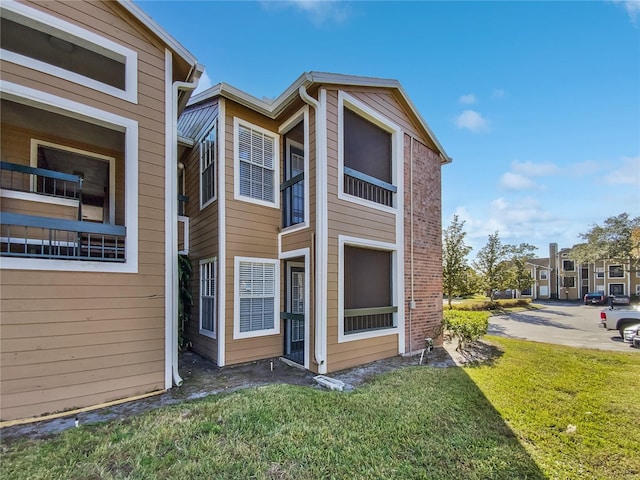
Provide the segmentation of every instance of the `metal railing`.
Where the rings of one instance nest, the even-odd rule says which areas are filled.
[[[35,216],[4,212],[0,212],[0,256],[12,257],[58,259],[112,262],[122,262],[126,260],[125,251],[126,227],[122,226]]]
[[[376,307],[372,308],[344,309],[344,334],[351,334],[390,328],[395,328],[393,314],[397,312],[397,307]]]
[[[397,187],[381,180],[353,169],[345,166],[344,169],[344,183],[343,188],[345,193],[377,203],[392,207],[394,194],[397,192]]]
[[[0,164],[0,186],[5,189],[26,192],[33,192],[44,195],[49,196],[68,199],[76,199],[82,202],[82,186],[83,178],[77,175],[68,174],[51,170],[6,162],[2,161]]]

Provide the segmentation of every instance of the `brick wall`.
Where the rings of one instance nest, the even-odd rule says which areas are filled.
[[[442,280],[441,161],[439,155],[417,140],[413,138],[413,190],[411,179],[411,150],[412,140],[409,135],[405,135],[404,145],[405,168],[404,172],[405,186],[405,314],[406,352],[416,352],[424,348],[424,337],[433,337],[437,346],[443,342],[440,328],[442,317]],[[410,311],[411,287],[411,198],[413,194],[413,248],[414,296],[416,308]],[[408,320],[411,312],[411,322]]]

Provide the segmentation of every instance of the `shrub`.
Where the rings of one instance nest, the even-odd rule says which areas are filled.
[[[443,320],[446,330],[450,332],[451,337],[458,339],[457,351],[461,351],[469,343],[476,341],[487,332],[489,313],[478,311],[445,310]]]
[[[502,308],[526,307],[531,303],[531,299],[501,299],[492,301],[489,300],[472,302],[468,302],[452,305],[452,309],[462,311],[481,311],[494,310]]]

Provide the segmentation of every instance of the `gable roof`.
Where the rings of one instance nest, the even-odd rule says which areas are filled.
[[[259,99],[226,83],[219,83],[192,97],[188,105],[194,105],[212,97],[220,96],[230,99],[270,118],[274,119],[299,97],[299,87],[307,88],[313,85],[343,85],[387,88],[395,90],[399,93],[408,106],[412,114],[426,134],[436,147],[443,163],[449,163],[453,160],[447,155],[444,149],[401,85],[398,80],[320,72],[305,72],[297,79],[280,95],[274,99]]]

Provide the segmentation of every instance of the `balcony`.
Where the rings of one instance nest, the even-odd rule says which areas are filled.
[[[0,161],[0,195],[2,199],[2,210],[0,214],[0,256],[7,257],[35,258],[111,262],[125,262],[126,227],[86,219],[96,216],[95,210],[99,210],[98,217],[102,219],[101,209],[83,203],[83,180],[81,176],[40,168]],[[89,211],[83,214],[83,208]]]

